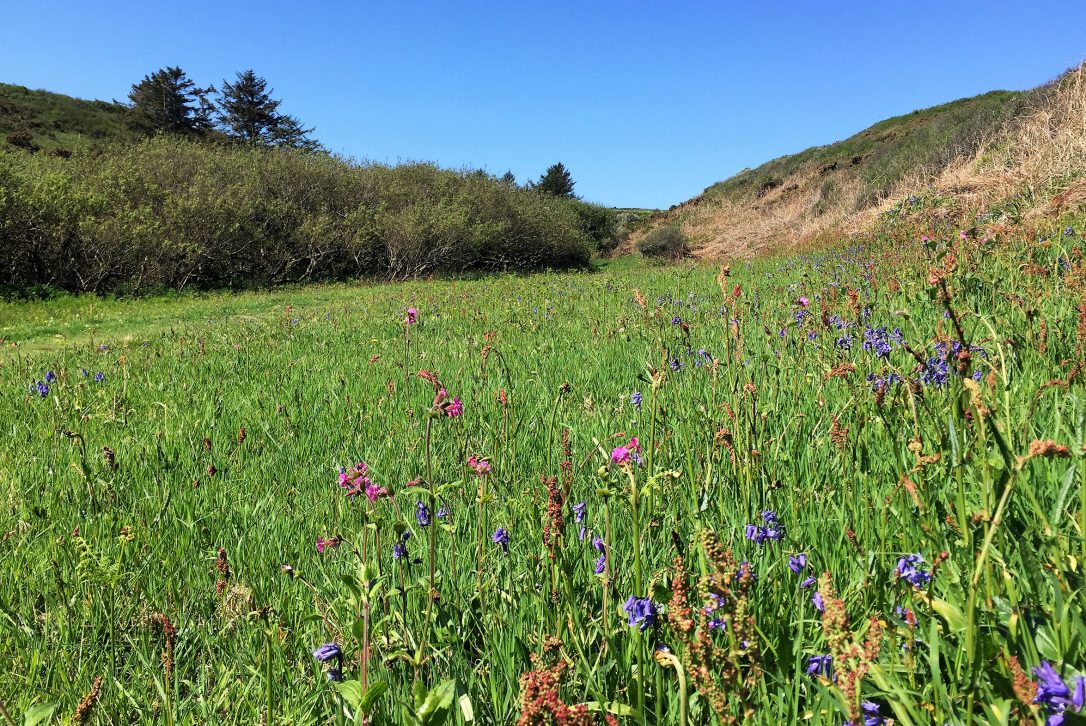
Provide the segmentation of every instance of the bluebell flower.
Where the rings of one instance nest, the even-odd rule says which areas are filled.
[[[439,519],[444,519],[448,517],[449,512],[446,507],[443,506],[438,508],[436,515]]]
[[[683,322],[682,321],[680,317],[676,315],[677,316],[673,316],[672,321],[671,320],[672,325],[679,325]]]
[[[313,656],[320,662],[325,663],[337,659],[341,659],[343,655],[341,649],[335,642],[325,644],[313,651]]]
[[[706,616],[710,616],[725,604],[722,596],[714,592],[710,592],[710,603],[705,606],[703,610]],[[727,622],[727,618],[722,616],[715,618],[710,617],[706,625],[711,629],[723,629]]]
[[[827,654],[825,655],[817,655],[809,657],[808,661],[807,674],[814,676],[820,676],[831,679],[833,672],[832,655]]]
[[[421,500],[418,500],[416,504],[416,517],[418,524],[422,527],[430,526],[431,520],[429,509]]]
[[[342,680],[342,670],[343,654],[339,646],[335,643],[327,643],[313,651],[313,655],[320,663],[328,663],[335,660],[336,665],[328,670],[327,675],[328,679],[334,681]]]
[[[81,368],[81,374],[83,378],[87,378],[89,375],[89,373],[87,369],[83,368],[82,370]]]
[[[100,371],[95,374],[94,378],[95,382],[101,383],[105,380],[105,376],[103,372]]]
[[[56,376],[54,372],[50,370],[45,373],[44,378],[47,383],[51,383],[56,380]]]
[[[508,532],[504,528],[498,527],[492,536],[493,542],[499,544],[502,548],[505,554],[509,554],[509,544],[510,538]]]
[[[640,631],[644,632],[654,624],[656,616],[656,610],[652,602],[649,598],[640,598],[635,596],[631,596],[624,605],[624,610],[628,613],[630,627],[638,626]]]
[[[789,557],[789,567],[792,572],[798,574],[807,568],[807,557],[806,553],[799,553]]]
[[[36,390],[40,397],[44,399],[48,396],[50,389],[47,383],[43,381],[37,381],[35,385]]]
[[[586,502],[580,502],[573,505],[572,509],[574,513],[576,523],[581,523],[584,521],[586,510]]]
[[[643,397],[641,393],[636,391],[632,393],[630,398],[631,404],[638,408],[640,408],[642,404]]]
[[[1048,718],[1046,723],[1051,726],[1057,726],[1063,722],[1065,713],[1069,708],[1073,712],[1080,712],[1086,700],[1086,677],[1078,676],[1074,682],[1074,688],[1069,688],[1063,680],[1048,661],[1042,661],[1040,665],[1032,671],[1037,680],[1038,691],[1033,703],[1044,705]]]
[[[900,558],[895,569],[895,574],[897,577],[905,580],[917,588],[924,587],[931,579],[931,575],[918,567],[924,560],[918,553]]]
[[[871,701],[862,701],[861,706],[864,720],[863,721],[864,726],[881,726],[886,723],[886,719],[881,716],[879,704]]]
[[[750,524],[745,527],[745,537],[756,544],[760,545],[768,541],[779,541],[783,539],[785,535],[785,529],[779,522],[775,513],[771,511],[762,512],[762,518],[765,526]]]
[[[820,593],[816,591],[812,596],[811,601],[815,608],[819,613],[824,613],[824,601]]]
[[[1071,236],[1075,233],[1073,227],[1069,226],[1064,230],[1063,234],[1066,236]]]

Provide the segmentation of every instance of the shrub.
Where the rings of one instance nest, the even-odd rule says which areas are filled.
[[[685,256],[687,252],[688,239],[677,224],[658,226],[643,237],[636,245],[638,250],[643,256],[650,257],[676,259]]]
[[[7,253],[0,269],[0,286],[18,290],[43,284],[67,290],[144,292],[168,288],[235,288],[378,275],[397,279],[439,272],[506,269],[523,270],[587,266],[593,247],[583,220],[566,201],[512,188],[486,176],[442,170],[430,164],[356,165],[328,155],[293,150],[238,147],[158,137],[138,143],[76,153],[69,158],[0,152],[0,245]]]

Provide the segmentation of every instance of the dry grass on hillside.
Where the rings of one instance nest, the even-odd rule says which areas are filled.
[[[1027,219],[1057,214],[1086,205],[1086,63],[1039,90],[1026,113],[1012,119],[982,143],[978,151],[966,157],[959,156],[937,169],[919,169],[897,182],[888,194],[875,199],[858,178],[827,173],[825,169],[808,169],[785,178],[777,185],[750,196],[703,196],[658,215],[654,224],[678,224],[689,237],[692,254],[701,259],[749,258],[770,252],[809,247],[871,228],[879,213],[908,195],[928,189],[957,201],[960,208],[980,208],[1021,194]],[[632,237],[623,248],[632,249],[647,229]]]

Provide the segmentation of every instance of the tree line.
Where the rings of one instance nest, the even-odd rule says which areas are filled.
[[[300,120],[279,110],[281,100],[274,98],[266,80],[251,69],[238,72],[233,81],[223,80],[220,90],[214,87],[200,88],[180,67],[170,66],[147,75],[133,86],[129,94],[128,116],[133,128],[148,136],[162,133],[192,137],[203,137],[215,133],[236,141],[251,145],[278,146],[317,150],[321,145],[310,136],[314,129],[305,127]]]
[[[203,137],[215,133],[249,145],[280,146],[312,150],[322,149],[320,143],[311,137],[314,128],[306,128],[298,118],[279,112],[281,100],[273,98],[267,80],[250,69],[238,72],[233,81],[223,80],[220,90],[213,87],[201,88],[179,67],[170,66],[153,72],[131,87],[128,111],[132,127],[148,136],[162,133],[192,137]],[[560,161],[550,166],[537,181],[528,181],[523,188],[561,198],[575,199],[575,183],[569,170]],[[516,187],[516,176],[508,170],[498,181]]]

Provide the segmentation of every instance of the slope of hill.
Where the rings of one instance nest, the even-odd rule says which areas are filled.
[[[1044,203],[1086,174],[1082,148],[1086,133],[1083,121],[1084,89],[1082,68],[1069,71],[1050,84],[1025,92],[995,91],[882,121],[843,141],[775,159],[710,186],[700,196],[653,216],[647,225],[632,236],[626,250],[651,229],[664,224],[678,224],[688,236],[693,254],[706,259],[740,258],[808,245],[862,231],[894,200],[935,187],[940,194],[967,198],[971,204],[984,205],[1024,191]]]
[[[125,123],[125,107],[118,103],[85,100],[42,90],[32,90],[22,86],[0,83],[0,143],[7,145],[31,145],[39,149],[49,151],[60,149],[72,150],[90,145],[96,141],[132,137]]]

